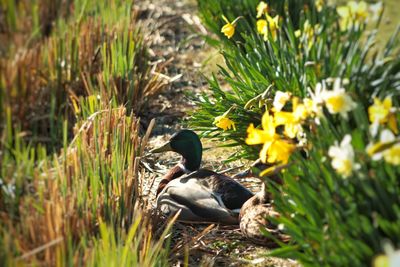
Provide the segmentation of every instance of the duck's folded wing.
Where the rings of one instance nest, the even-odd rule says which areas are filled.
[[[244,203],[250,198],[254,195],[251,191],[238,182],[231,178],[225,175],[216,173],[212,171],[205,169],[201,169],[179,179],[179,184],[187,186],[187,184],[196,183],[197,186],[200,186],[214,194],[222,204],[225,207],[230,210],[235,210],[239,211]],[[173,183],[178,183],[178,179],[171,182]]]
[[[214,195],[202,186],[195,183],[192,183],[184,186],[178,186],[170,185],[162,192],[157,200],[157,204],[162,210],[166,210],[170,212],[175,212],[181,209],[180,220],[187,221],[221,222],[222,223],[234,224],[238,222],[236,217],[233,213],[226,209]]]
[[[253,193],[245,187],[236,181],[226,176],[220,175],[212,177],[213,191],[220,195],[221,199],[227,208],[231,210],[236,210],[234,209],[240,210],[244,203],[253,196]]]

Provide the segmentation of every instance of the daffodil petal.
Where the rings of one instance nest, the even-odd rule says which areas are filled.
[[[273,142],[271,141],[269,142],[265,142],[262,149],[261,150],[259,155],[262,162],[265,163],[267,162],[267,155],[269,159],[268,153],[269,153],[268,151],[271,146]]]
[[[268,156],[267,160],[269,163],[273,163],[278,162],[285,164],[288,162],[290,156],[294,150],[295,146],[283,140],[276,140],[269,148],[268,152]]]
[[[293,114],[290,112],[286,112],[280,111],[282,112],[276,112],[274,115],[274,122],[275,126],[277,126],[284,125],[288,123],[292,123],[294,120]]]
[[[262,125],[263,129],[268,135],[271,139],[275,134],[275,129],[274,118],[271,116],[270,116],[268,112],[265,112],[262,117]]]
[[[250,124],[247,130],[248,135],[245,141],[247,145],[253,145],[262,144],[266,142],[270,139],[267,133],[266,133],[262,130],[254,128],[254,124]]]

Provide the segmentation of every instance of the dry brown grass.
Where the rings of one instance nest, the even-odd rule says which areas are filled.
[[[61,156],[54,159],[53,167],[45,170],[37,168],[30,187],[31,193],[24,195],[19,204],[19,218],[11,218],[7,212],[0,212],[2,224],[7,232],[2,232],[10,247],[15,246],[20,255],[17,261],[38,263],[53,266],[66,257],[69,242],[77,243],[86,235],[97,234],[99,218],[104,218],[115,223],[120,227],[128,229],[133,222],[134,214],[138,212],[141,192],[140,183],[141,172],[138,164],[149,135],[139,138],[139,119],[127,116],[125,108],[119,108],[100,111],[74,129],[77,135],[74,143],[66,150],[65,157]],[[122,167],[119,173],[121,177],[108,183],[91,180],[100,178],[90,173],[99,158],[102,162],[98,168],[109,168]],[[74,261],[82,260],[81,255],[82,251],[76,250],[74,257]],[[125,157],[125,164],[116,164],[115,159],[121,156]],[[149,227],[149,219],[142,221]],[[142,213],[142,217],[147,217],[151,214]],[[95,186],[110,188],[94,189]],[[151,229],[148,229],[150,235],[151,240]]]
[[[144,174],[139,164],[153,124],[145,134],[138,118],[148,100],[159,93],[167,81],[159,74],[166,65],[150,64],[146,45],[138,28],[135,8],[126,1],[112,1],[103,16],[83,13],[79,17],[72,2],[40,0],[36,12],[31,1],[3,1],[0,19],[0,40],[7,40],[0,45],[0,108],[3,112],[0,116],[0,148],[1,186],[10,186],[10,192],[0,191],[0,260],[10,264],[30,264],[48,266],[71,264],[76,265],[92,262],[101,249],[98,245],[103,236],[99,236],[100,222],[116,230],[109,234],[120,241],[134,223],[139,222],[134,242],[138,248],[138,259],[143,262],[162,252],[164,239],[157,243],[152,229],[160,223],[153,213],[143,210],[141,180]],[[10,20],[10,4],[17,3],[18,20]],[[35,27],[35,15],[41,18]],[[121,9],[121,5],[128,5],[130,10]],[[34,33],[38,28],[42,34]],[[52,157],[47,155],[56,151]]]
[[[149,97],[158,93],[166,84],[165,79],[160,78],[158,65],[148,66],[147,46],[138,30],[136,12],[132,9],[129,25],[103,25],[102,18],[90,17],[78,22],[65,22],[67,26],[54,29],[47,34],[26,45],[27,40],[32,34],[32,26],[25,28],[23,24],[33,21],[32,15],[18,21],[17,30],[6,32],[9,50],[0,57],[0,85],[2,92],[2,101],[3,108],[10,108],[14,125],[19,124],[27,140],[54,145],[61,145],[57,140],[61,140],[63,119],[70,121],[70,131],[75,121],[74,102],[79,104],[79,98],[94,95],[101,95],[105,103],[114,98],[118,104],[127,105],[129,111],[138,114]],[[64,8],[59,8],[66,1],[50,1],[42,0],[40,4],[40,17],[44,24],[54,24],[56,20],[61,20],[68,16],[54,12],[56,2],[59,10],[66,10],[70,12],[74,12],[72,3]],[[128,56],[117,54],[112,49],[119,45],[117,40],[123,39],[125,33],[129,38],[126,45],[134,47],[134,53]],[[125,71],[123,77],[111,69],[121,61],[124,56],[129,57],[124,60],[132,61],[132,68]],[[29,3],[22,0],[18,7],[20,14],[26,14]],[[59,16],[53,19],[54,13]],[[66,11],[57,11],[62,13]]]

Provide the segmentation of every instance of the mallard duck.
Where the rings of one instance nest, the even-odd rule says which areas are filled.
[[[253,242],[258,244],[265,245],[271,245],[275,242],[266,236],[260,231],[263,229],[275,235],[275,236],[283,241],[287,241],[288,237],[282,234],[280,230],[278,230],[277,226],[268,220],[267,217],[278,217],[279,213],[275,211],[273,207],[270,202],[270,197],[265,189],[265,185],[263,182],[261,191],[255,194],[255,195],[245,202],[240,211],[239,219],[240,221],[240,228],[243,235]]]
[[[253,196],[253,193],[239,183],[229,177],[210,170],[200,168],[202,157],[202,145],[197,134],[190,130],[181,130],[170,138],[169,142],[159,148],[154,149],[149,152],[158,153],[166,151],[174,151],[182,156],[181,161],[169,171],[161,180],[157,190],[157,207],[166,215],[170,215],[174,214],[180,210],[178,220],[183,222],[200,223],[204,223],[213,222],[225,224],[238,224],[238,217],[240,209],[245,202]]]

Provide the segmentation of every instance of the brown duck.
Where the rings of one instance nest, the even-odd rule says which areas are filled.
[[[245,202],[240,211],[239,219],[240,221],[240,230],[244,236],[253,242],[259,244],[265,244],[271,242],[271,239],[265,236],[261,231],[262,228],[270,232],[276,232],[275,227],[267,220],[267,216],[280,216],[277,212],[273,210],[272,206],[267,202],[269,202],[269,198],[265,190],[265,185],[266,184],[262,183],[262,190],[256,194],[251,198]]]
[[[238,216],[241,208],[244,203],[254,195],[249,190],[231,178],[207,169],[199,169],[202,158],[202,145],[197,134],[190,130],[182,130],[172,136],[169,142],[159,148],[153,149],[151,153],[158,153],[166,151],[174,151],[182,156],[181,161],[169,171],[162,179],[158,187],[157,194],[157,206],[160,211],[166,215],[170,215],[174,214],[180,210],[178,221],[194,223],[208,223],[212,222],[224,224],[238,224]]]
[[[258,244],[270,246],[274,244],[274,241],[270,238],[264,235],[261,230],[262,229],[272,234],[284,242],[288,241],[288,237],[282,234],[277,228],[277,226],[268,220],[268,217],[278,217],[279,213],[274,210],[270,202],[270,197],[265,189],[265,185],[263,182],[261,191],[256,194],[245,202],[240,211],[239,219],[240,221],[240,228],[243,235],[253,242]]]

